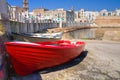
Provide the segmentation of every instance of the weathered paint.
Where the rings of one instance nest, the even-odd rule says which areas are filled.
[[[6,51],[5,53],[4,42],[7,40],[5,34],[3,33],[8,32],[12,31],[10,29],[9,20],[8,22],[9,18],[7,12],[7,5],[6,0],[0,0],[0,12],[1,16],[0,23],[1,26],[0,26],[2,30],[0,32],[0,80],[6,80],[8,78],[6,70],[6,66],[7,60],[5,59],[5,55]]]
[[[3,55],[4,51],[3,41],[3,37],[0,37],[0,80],[4,80],[5,76],[4,69],[3,65],[4,66],[3,56],[4,54]]]

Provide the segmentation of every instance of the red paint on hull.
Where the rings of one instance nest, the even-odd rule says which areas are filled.
[[[38,70],[46,68],[51,67],[62,64],[71,60],[78,56],[83,51],[85,44],[84,42],[77,42],[73,44],[73,43],[69,41],[59,40],[61,41],[47,42],[43,42],[31,43],[21,42],[23,43],[19,42],[5,42],[6,48],[8,53],[10,57],[10,59],[15,71],[18,75],[24,76],[30,74],[35,71]]]

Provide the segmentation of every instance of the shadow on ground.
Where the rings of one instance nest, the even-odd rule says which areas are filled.
[[[43,74],[56,71],[68,68],[76,65],[83,61],[84,59],[87,55],[88,51],[83,51],[79,56],[71,61],[61,65],[54,67],[45,69],[40,71],[36,71],[36,72],[32,74],[27,76],[22,76],[24,77],[21,76],[15,75],[9,79],[14,80],[42,80],[42,78],[40,74]]]
[[[76,58],[71,61],[61,65],[50,68],[49,68],[39,71],[40,74],[43,74],[56,71],[68,68],[76,65],[83,61],[87,55],[88,51],[86,51],[88,50],[84,51]]]

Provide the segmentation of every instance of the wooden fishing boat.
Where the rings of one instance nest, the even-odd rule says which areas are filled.
[[[35,42],[42,41],[40,42],[45,41],[51,41],[60,40],[62,38],[62,34],[64,33],[61,32],[57,32],[59,33],[24,33],[20,34],[16,33],[12,33],[13,39],[16,40],[28,42]]]
[[[6,49],[10,57],[10,60],[16,73],[19,75],[24,76],[30,74],[35,71],[51,67],[62,64],[71,60],[75,58],[80,55],[84,48],[85,44],[84,42],[71,42],[67,40],[60,40],[58,41],[41,42],[30,43],[32,42],[5,42]]]

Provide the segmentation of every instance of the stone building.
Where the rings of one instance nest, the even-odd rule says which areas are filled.
[[[105,9],[104,9],[100,11],[98,16],[96,16],[95,22],[97,25],[104,26],[109,26],[113,27],[116,26],[120,26],[120,9],[116,9],[115,11],[109,11]]]
[[[23,12],[24,12],[23,8],[21,8],[17,6],[10,6],[9,11],[10,14],[9,15],[11,21],[16,21],[21,22],[23,19]]]
[[[84,9],[82,9],[80,10],[75,12],[75,21],[78,22],[85,22],[86,20],[84,12]]]
[[[87,21],[87,22],[91,23],[95,23],[94,22],[96,18],[97,15],[98,17],[99,13],[100,12],[94,11],[85,11],[84,14]]]
[[[100,11],[99,16],[120,16],[120,9],[116,9],[115,11],[109,11],[105,9],[104,9]]]
[[[34,9],[33,11],[33,15],[35,16],[37,16],[42,20],[51,20],[59,22],[68,22],[66,21],[70,22],[73,22],[74,20],[74,13],[71,9],[70,11],[65,10],[62,8],[54,10],[50,10],[42,8],[38,9]]]
[[[7,12],[9,16],[9,18],[11,21],[24,22],[25,22],[25,17],[27,20],[28,16],[28,0],[23,0],[23,7],[22,8],[18,6],[12,6],[8,3],[7,2],[7,7],[8,11]]]
[[[8,11],[7,12],[9,16],[10,21],[24,22],[25,22],[25,20],[29,18],[28,12],[29,13],[27,10],[26,12],[25,9],[17,6],[12,6],[8,4],[7,3]]]
[[[75,12],[75,21],[78,22],[87,22],[91,23],[95,20],[96,16],[100,15],[99,14],[99,12],[95,11],[86,11],[83,9],[80,10]]]
[[[116,12],[116,16],[120,16],[120,9],[116,9],[115,12]]]

